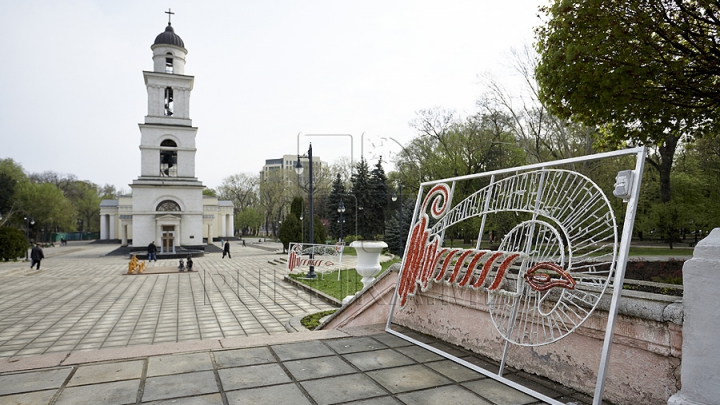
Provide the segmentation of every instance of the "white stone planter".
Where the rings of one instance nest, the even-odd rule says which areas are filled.
[[[385,242],[379,241],[354,241],[349,245],[357,251],[357,260],[356,271],[363,277],[361,281],[362,281],[364,288],[371,284],[374,280],[374,277],[381,271],[380,256],[382,250],[388,246]]]

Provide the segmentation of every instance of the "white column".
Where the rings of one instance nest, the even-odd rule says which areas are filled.
[[[115,215],[111,214],[109,216],[108,214],[109,220],[109,225],[108,230],[109,228],[109,235],[108,239],[115,239]]]
[[[128,245],[127,238],[127,225],[121,223],[121,246],[126,246]]]
[[[220,236],[223,237],[227,236],[226,233],[226,214],[221,214],[220,217],[221,229]]]
[[[105,214],[101,214],[100,217],[100,240],[104,240],[108,239],[107,224],[107,215]]]
[[[707,404],[716,403],[720,397],[720,352],[717,347],[717,339],[720,334],[720,322],[718,322],[718,310],[717,293],[720,288],[720,228],[716,228],[704,239],[697,244],[693,254],[693,258],[685,262],[683,268],[683,305],[684,317],[682,335],[682,364],[681,375],[682,389],[668,400],[668,404],[675,405]]]
[[[229,235],[227,236],[235,236],[234,233],[234,216],[235,215],[231,214],[227,217],[229,218],[228,225],[229,231]]]
[[[208,231],[207,244],[209,245],[213,244],[213,226],[210,222],[210,224],[208,224]]]

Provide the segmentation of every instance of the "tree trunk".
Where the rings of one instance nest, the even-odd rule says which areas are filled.
[[[673,160],[679,139],[675,134],[669,134],[665,139],[664,143],[658,147],[660,158],[659,166],[660,188],[660,198],[661,202],[666,203],[671,200],[671,193],[670,176],[673,163]]]

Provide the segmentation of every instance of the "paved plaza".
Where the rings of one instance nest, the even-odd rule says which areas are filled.
[[[32,270],[26,262],[0,262],[0,358],[18,356],[220,338],[287,333],[285,324],[292,318],[334,308],[330,305],[282,281],[286,271],[282,264],[269,264],[282,258],[280,243],[263,243],[265,249],[243,247],[236,241],[231,251],[234,257],[222,259],[221,253],[211,253],[194,260],[195,272],[137,275],[126,275],[128,258],[124,256],[104,256],[120,245],[71,242],[67,246],[46,248],[40,271]],[[178,262],[173,259],[148,263],[148,271],[157,268],[175,268]],[[355,258],[348,257],[346,261],[349,266]]]
[[[113,405],[152,404],[156,405],[305,404],[325,405],[334,404],[478,404],[482,405],[543,404],[538,400],[384,331],[382,325],[342,330],[293,332],[285,327],[305,314],[325,310],[333,307],[281,281],[286,271],[280,262],[279,244],[263,244],[266,249],[233,247],[233,259],[222,259],[218,252],[194,260],[198,272],[126,276],[127,257],[105,255],[118,245],[71,243],[67,246],[48,248],[40,271],[29,269],[28,262],[0,263],[0,404],[27,405]],[[564,403],[587,404],[592,399],[553,383],[509,368],[504,376]],[[498,363],[411,330],[403,330],[408,336],[489,370],[498,370]],[[149,271],[176,266],[175,259],[150,263]],[[352,267],[354,258],[346,258],[343,263]]]

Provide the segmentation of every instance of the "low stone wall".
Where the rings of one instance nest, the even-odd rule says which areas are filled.
[[[680,389],[679,376],[682,341],[682,304],[674,297],[624,290],[620,304],[611,354],[604,398],[616,404],[665,404],[670,396]],[[414,297],[403,310],[396,310],[393,322],[439,338],[497,360],[501,358],[504,341],[494,327],[486,301],[487,293],[439,284],[435,284],[431,289]],[[554,343],[538,347],[510,346],[507,365],[527,372],[544,376],[572,388],[592,395],[596,382],[608,313],[604,309],[609,308],[609,295],[607,294],[591,317],[572,334]]]

